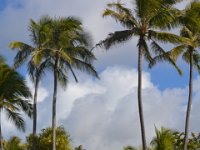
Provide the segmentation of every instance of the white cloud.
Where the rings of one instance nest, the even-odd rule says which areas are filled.
[[[59,88],[57,108],[57,119],[58,125],[64,125],[66,129],[70,133],[74,147],[81,144],[88,150],[95,149],[107,149],[105,150],[115,149],[119,150],[123,148],[123,146],[131,144],[137,146],[141,144],[140,128],[139,123],[137,103],[137,70],[128,68],[116,66],[117,67],[109,67],[100,74],[101,80],[95,80],[86,75],[80,74],[81,78],[79,79],[79,83],[70,82],[65,92]],[[178,88],[166,89],[162,91],[155,86],[151,81],[151,77],[149,73],[143,71],[143,102],[145,118],[145,121],[148,143],[154,134],[154,124],[158,127],[162,126],[176,130],[183,131],[185,116],[185,106],[187,99],[188,91],[187,87],[182,89]],[[38,130],[51,125],[51,95],[45,99],[50,99],[50,101],[45,100],[38,104]],[[191,131],[199,131],[199,122],[197,118],[199,118],[199,108],[198,108],[200,101],[198,100],[200,89],[199,83],[200,81],[200,77],[194,80],[194,97],[193,108],[191,118]],[[7,137],[14,134],[20,135],[19,134],[12,125],[12,128],[7,125],[7,120],[3,119],[3,127],[4,135]],[[28,132],[31,132],[31,120],[27,121]],[[50,84],[45,87],[48,87],[52,84]]]
[[[92,80],[89,78],[85,78],[85,80],[81,80],[78,85],[77,92],[66,91],[66,93],[62,93],[62,97],[66,97],[66,101],[61,99],[59,109],[60,114],[63,114],[60,121],[71,134],[74,145],[82,144],[87,149],[116,149],[120,150],[126,145],[130,144],[138,146],[141,142],[137,103],[137,70],[121,67],[109,67],[100,74],[101,80]],[[143,100],[145,119],[148,142],[154,134],[154,124],[158,127],[162,126],[178,130],[183,131],[185,114],[185,103],[187,99],[187,88],[182,89],[178,88],[168,89],[161,91],[151,82],[149,73],[143,72]],[[197,115],[191,121],[197,120],[199,110],[194,108],[192,116]],[[74,107],[70,108],[70,113],[65,118],[64,112],[66,112],[67,106],[69,104]],[[68,92],[72,94],[71,97],[74,97],[71,102],[67,101],[69,98]],[[196,125],[192,130],[197,130],[200,128]],[[74,87],[74,83],[69,84],[69,88]],[[195,89],[198,91],[199,85],[195,85]]]

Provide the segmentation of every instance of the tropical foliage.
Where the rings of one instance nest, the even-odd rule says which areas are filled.
[[[36,142],[36,149],[39,150],[48,150],[52,149],[52,128],[45,128],[47,129],[42,129],[40,133],[38,134]],[[57,127],[56,132],[57,137],[56,138],[56,149],[59,150],[72,150],[71,141],[69,135],[64,129],[62,126],[58,126],[60,127]],[[32,148],[32,141],[33,137],[32,134],[27,137],[27,150],[31,150]]]
[[[173,144],[174,138],[173,133],[172,131],[168,129],[163,128],[162,127],[160,131],[156,128],[155,127],[156,138],[155,136],[151,142],[151,144],[153,148],[153,150],[173,150]]]
[[[5,113],[9,121],[13,122],[16,127],[21,131],[25,131],[25,123],[21,115],[21,111],[22,111],[30,117],[32,116],[32,105],[29,100],[31,98],[31,94],[28,87],[27,88],[26,83],[23,77],[15,71],[2,61],[0,63],[0,115],[2,115],[2,113]],[[1,124],[1,120],[0,122],[0,149],[2,149],[2,137]]]
[[[11,137],[8,141],[5,141],[4,146],[4,150],[25,150],[26,149],[26,145],[23,143],[22,142],[20,138],[15,136]]]

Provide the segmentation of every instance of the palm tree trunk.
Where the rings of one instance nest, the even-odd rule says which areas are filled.
[[[54,71],[54,88],[53,97],[52,112],[52,150],[56,150],[56,106],[57,90],[57,67],[58,59],[55,60]]]
[[[35,86],[34,98],[33,107],[33,138],[32,149],[35,150],[36,150],[36,137],[37,123],[37,101],[38,87],[39,82],[38,77],[36,77]]]
[[[186,116],[185,129],[184,145],[183,150],[187,150],[188,139],[189,125],[190,119],[190,115],[192,104],[192,89],[193,83],[192,85],[193,79],[193,50],[191,50],[190,53],[190,72],[189,87],[189,95],[188,99],[187,112]]]
[[[1,150],[5,149],[3,147],[3,140],[1,126],[1,108],[0,110],[0,150]]]
[[[147,150],[146,141],[145,133],[144,118],[143,113],[142,98],[142,50],[141,46],[139,46],[138,59],[138,104],[139,114],[141,129],[142,138],[142,142],[143,150]]]

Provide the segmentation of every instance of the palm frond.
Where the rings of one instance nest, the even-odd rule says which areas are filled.
[[[170,53],[169,52],[165,52],[165,50],[154,41],[151,43],[151,49],[158,55],[153,58],[154,60],[153,62],[149,64],[149,66],[150,68],[154,66],[157,62],[163,62],[165,61],[169,63],[177,70],[180,75],[182,75],[182,71],[181,70],[177,65],[174,60],[170,57]]]
[[[92,65],[88,63],[83,61],[84,60],[80,60],[76,58],[72,58],[72,63],[70,65],[75,68],[82,71],[87,73],[97,78],[99,78],[98,74],[95,69]]]
[[[61,86],[65,89],[68,81],[67,75],[65,71],[65,69],[64,69],[60,66],[59,65],[56,71],[58,79],[59,82]]]
[[[12,110],[6,109],[5,110],[7,115],[10,121],[11,120],[13,122],[18,129],[24,132],[25,130],[25,123],[23,119],[19,113],[11,111]]]
[[[182,43],[184,39],[181,37],[177,35],[171,33],[165,32],[161,32],[157,31],[149,30],[148,38],[151,39],[165,43],[167,43],[167,42],[175,44]]]
[[[138,47],[139,46],[139,44],[142,49],[143,55],[146,60],[149,64],[153,63],[153,61],[154,61],[152,57],[149,49],[147,44],[145,40],[140,39],[138,43]]]
[[[28,100],[26,100],[18,98],[19,99],[14,100],[15,105],[19,106],[23,112],[29,116],[31,119],[33,112],[33,107],[30,101]]]
[[[31,53],[32,52],[34,51],[34,48],[31,46],[22,42],[14,41],[16,42],[11,42],[9,45],[10,48],[13,49],[18,49],[18,51],[14,59],[14,67],[17,68],[20,66],[27,60]]]
[[[92,61],[96,59],[93,53],[87,48],[83,46],[70,46],[65,49],[64,50],[65,53],[70,53],[70,55],[71,55],[78,58],[85,59],[88,63],[92,63]]]
[[[193,34],[191,30],[185,26],[181,29],[180,34],[180,35],[187,38],[192,39],[194,35]]]
[[[154,16],[155,13],[158,13],[155,11],[159,10],[159,9],[161,5],[161,1],[159,0],[147,0],[149,1],[145,0],[135,0],[135,11],[138,18],[140,18],[140,21],[143,23],[150,19],[153,15]]]
[[[110,7],[108,8],[104,11],[103,16],[103,17],[108,16],[109,16],[115,19],[115,21],[120,23],[123,26],[129,29],[133,28],[134,27],[139,27],[139,25],[137,21],[133,15],[132,14],[131,10],[127,8],[126,8],[119,2],[115,3],[111,3],[106,6]],[[111,9],[109,9],[109,8],[113,8]],[[111,10],[113,9],[114,9],[115,10]]]
[[[162,29],[171,29],[178,26],[179,24],[180,26],[180,23],[178,19],[176,18],[180,17],[181,13],[182,12],[178,10],[178,9],[170,7],[162,7],[164,8],[160,9],[159,10],[154,16],[150,18],[149,22],[149,26],[152,27]]]
[[[104,48],[108,49],[112,46],[116,44],[122,43],[127,41],[131,39],[132,35],[134,34],[133,30],[125,30],[123,31],[117,31],[113,33],[110,33],[107,38],[99,43],[98,45],[101,46],[106,47]]]
[[[187,50],[183,53],[182,57],[184,61],[185,59],[186,63],[190,63],[190,49],[188,47]]]
[[[179,45],[175,47],[171,50],[170,51],[170,56],[175,62],[177,59],[183,52],[186,47],[186,45],[182,44],[184,45]]]
[[[4,96],[8,96],[9,97],[13,95],[14,96],[21,96],[26,98],[30,98],[31,97],[31,93],[29,89],[27,88],[26,83],[23,77],[20,75],[15,71],[11,69],[6,65],[2,65],[0,66],[4,69],[1,69],[0,79],[1,81],[0,90],[0,94],[4,93],[3,94]]]

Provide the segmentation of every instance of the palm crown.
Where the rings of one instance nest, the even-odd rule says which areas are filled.
[[[29,100],[31,98],[31,94],[28,88],[25,83],[25,81],[22,76],[12,69],[7,65],[3,63],[0,63],[0,107],[0,111],[5,111],[6,113],[8,118],[15,124],[17,128],[23,131],[25,130],[25,124],[23,119],[20,114],[20,111],[22,111],[30,117],[32,116],[32,105]]]

